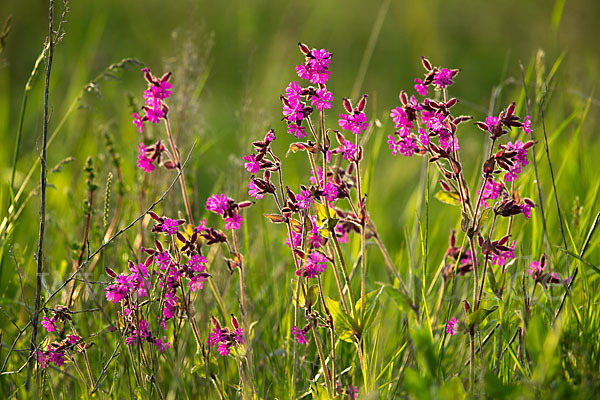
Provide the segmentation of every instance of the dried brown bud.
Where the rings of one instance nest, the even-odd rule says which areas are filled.
[[[423,66],[427,71],[431,71],[432,70],[432,66],[430,62],[426,57],[422,56],[421,57],[421,61]]]

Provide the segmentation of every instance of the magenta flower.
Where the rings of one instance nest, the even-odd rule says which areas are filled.
[[[208,261],[204,256],[198,255],[193,255],[190,259],[187,264],[188,268],[193,271],[199,273],[204,271],[206,266],[206,264]]]
[[[304,330],[297,327],[298,326],[294,326],[291,328],[291,332],[294,337],[298,342],[299,344],[303,344],[307,345],[308,343],[308,339]]]
[[[456,334],[456,326],[458,322],[454,316],[452,319],[447,321],[446,329],[446,333],[452,336]]]
[[[142,133],[143,129],[143,127],[144,117],[141,117],[136,113],[134,111],[133,115],[134,119],[133,122],[136,127],[138,127],[139,133]]]
[[[504,186],[500,183],[495,181],[490,177],[486,182],[481,197],[481,201],[483,201],[484,208],[489,208],[488,200],[494,200],[498,198],[502,192]],[[478,189],[478,194],[482,193]]]
[[[138,167],[148,173],[154,170],[157,167],[153,164],[153,160],[151,158],[147,157],[147,146],[143,144],[145,143],[140,143],[139,147],[138,164],[137,162]]]
[[[313,58],[309,58],[309,64],[314,70],[319,71],[324,71],[328,68],[330,60],[331,54],[324,49],[319,50],[313,49],[310,54]]]
[[[523,129],[525,133],[529,135],[531,132],[531,122],[530,117],[531,116],[527,115],[524,120],[523,123]]]
[[[227,209],[229,200],[225,194],[218,195],[214,194],[206,200],[206,209],[221,215],[223,215]]]
[[[291,123],[295,123],[300,121],[303,119],[304,115],[303,107],[303,103],[298,101],[291,101],[287,102],[284,101],[283,110],[282,112],[286,120]]]
[[[43,317],[41,324],[47,331],[48,332],[52,332],[56,330],[56,327],[54,323],[55,322],[54,318],[50,319],[46,317]]]
[[[359,135],[362,131],[366,130],[369,125],[367,118],[363,111],[358,113],[346,114],[340,114],[340,118],[338,121],[339,125],[342,129],[351,130],[354,134]]]
[[[255,181],[250,181],[248,185],[249,191],[248,189],[248,194],[252,197],[259,199],[260,199],[264,198],[264,194],[260,192],[259,188],[258,188],[254,182]]]
[[[427,94],[428,89],[427,86],[422,80],[418,79],[414,79],[414,81],[416,84],[414,86],[415,90],[422,96],[426,96]]]
[[[204,232],[207,228],[206,223],[206,218],[203,218],[202,222],[201,220],[199,224],[199,225],[194,228],[194,232],[200,233]]]
[[[165,352],[166,349],[170,348],[170,343],[168,342],[166,342],[166,338],[164,335],[163,338],[156,338],[154,344],[158,349],[161,353],[161,354]]]
[[[243,160],[249,161],[243,165],[250,173],[255,174],[259,172],[260,168],[260,164],[256,159],[255,154],[251,154],[251,155],[245,156],[244,155]]]
[[[453,71],[446,68],[442,68],[435,74],[433,82],[436,85],[440,88],[444,88],[449,86],[453,83],[452,79],[456,73],[456,72]]]
[[[225,218],[225,229],[230,229],[235,230],[240,229],[241,225],[242,221],[243,223],[243,218],[240,214],[236,214],[231,217],[229,217]]]
[[[300,97],[302,93],[302,89],[299,84],[295,81],[292,81],[286,89],[286,95],[290,103],[296,103],[300,102]]]
[[[396,129],[402,129],[403,131],[406,129],[413,129],[412,121],[409,120],[406,111],[400,107],[395,107],[390,113]]]
[[[292,244],[290,242],[289,236],[286,237],[286,245],[291,248],[296,248],[300,246],[301,244],[302,239],[302,235],[300,233],[292,232],[293,247]]]
[[[165,218],[163,223],[162,226],[162,231],[168,233],[169,235],[173,235],[177,233],[180,222],[169,218]]]
[[[308,64],[301,64],[296,66],[296,71],[298,76],[303,79],[310,80],[311,76],[311,72],[312,70]]]
[[[531,276],[532,276],[536,273],[540,273],[540,274],[545,270],[545,266],[542,267],[540,262],[538,261],[534,261],[530,263],[528,270],[528,274]]]
[[[421,128],[419,128],[419,140],[423,146],[428,146],[430,142],[429,136],[425,130]]]
[[[326,198],[329,202],[333,202],[337,199],[338,191],[337,187],[333,184],[329,182],[325,185],[325,186],[323,190],[324,193]]]
[[[173,93],[169,89],[173,88],[169,82],[165,81],[159,81],[149,85],[148,89],[144,93],[144,98],[149,99],[165,100]]]
[[[529,164],[527,157],[527,149],[525,148],[525,144],[518,140],[513,144],[512,142],[508,142],[506,146],[506,151],[516,151],[517,155],[515,156],[514,163],[510,170],[505,173],[504,178],[507,182],[513,182],[522,171],[522,167]]]
[[[133,290],[133,284],[130,279],[127,275],[122,274],[117,277],[114,284],[108,286],[105,290],[105,295],[108,301],[116,303],[126,298],[131,290]]]
[[[522,212],[527,219],[531,218],[531,212],[532,206],[526,202],[524,202],[518,206],[520,207]]]
[[[451,135],[450,131],[446,130],[447,129],[443,129],[439,131],[439,137],[440,145],[444,150],[448,151],[449,149],[453,151],[454,150],[456,150],[460,149],[460,148],[457,137]]]
[[[146,112],[146,116],[148,120],[149,121],[154,124],[159,123],[161,118],[164,118],[164,113],[162,109],[163,108],[157,107],[159,108],[153,107],[146,107],[145,105],[144,109]]]
[[[53,350],[52,348],[49,344],[48,346],[48,361],[53,363],[58,367],[62,366],[64,363],[63,351]]]
[[[485,121],[485,125],[487,125],[487,128],[489,132],[493,132],[493,131],[495,127],[498,123],[498,117],[494,116],[488,116]]]
[[[194,275],[190,280],[188,284],[188,288],[189,287],[191,292],[195,292],[197,290],[202,290],[204,286],[204,282],[206,281],[206,278],[201,275]]]
[[[331,103],[333,97],[331,92],[328,91],[324,88],[316,90],[316,95],[311,97],[311,104],[317,108],[318,110],[323,111],[326,109],[331,109],[332,106]]]
[[[337,152],[342,152],[343,156],[344,159],[350,162],[354,161],[356,155],[357,149],[355,145],[355,144],[348,140],[344,140],[344,141],[343,145],[339,147],[336,151]]]
[[[289,124],[288,127],[287,132],[292,135],[293,135],[299,139],[303,139],[301,138],[307,136],[306,129],[306,128],[299,126],[301,125],[293,124]]]
[[[160,252],[156,253],[156,261],[159,266],[161,270],[165,270],[170,267],[171,261],[171,257],[168,251],[163,251],[165,252]]]
[[[302,190],[300,194],[296,195],[296,198],[298,207],[302,208],[303,209],[308,210],[309,208],[312,204],[314,200],[308,190]]]
[[[269,130],[265,136],[264,141],[268,144],[272,142],[276,139],[274,132],[271,129],[270,132]]]
[[[326,257],[322,254],[318,252],[314,252],[308,256],[304,266],[304,270],[300,269],[301,270],[296,271],[296,275],[301,276],[304,272],[304,276],[311,278],[315,278],[326,270]]]
[[[506,265],[506,263],[510,260],[515,258],[514,250],[515,246],[515,241],[513,241],[512,245],[511,245],[509,250],[504,251],[500,251],[499,254],[492,252],[492,263],[493,265],[502,266]]]

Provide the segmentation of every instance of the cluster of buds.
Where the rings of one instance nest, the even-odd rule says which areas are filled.
[[[224,357],[230,354],[231,348],[245,344],[245,339],[243,331],[240,327],[236,317],[232,315],[231,322],[234,329],[232,330],[226,327],[222,327],[218,320],[214,317],[212,317],[213,329],[209,336],[208,343],[209,347],[217,346],[217,350],[220,355]]]

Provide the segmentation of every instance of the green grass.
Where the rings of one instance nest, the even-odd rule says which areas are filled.
[[[600,208],[597,151],[600,101],[596,89],[600,58],[589,38],[598,36],[599,5],[578,1],[487,3],[427,1],[419,2],[307,2],[237,1],[208,4],[187,0],[167,4],[152,0],[135,8],[113,0],[97,4],[70,4],[64,38],[56,47],[51,79],[48,163],[49,177],[42,299],[46,298],[70,276],[81,245],[87,194],[85,160],[93,157],[97,186],[85,257],[105,243],[104,214],[123,229],[164,193],[175,177],[174,171],[158,171],[146,177],[135,166],[140,136],[131,123],[131,112],[141,107],[144,84],[137,59],[156,73],[172,70],[174,90],[170,113],[175,137],[183,157],[196,145],[184,169],[195,219],[206,217],[209,226],[220,226],[221,220],[203,207],[211,193],[224,193],[238,200],[246,199],[248,173],[243,169],[241,159],[270,127],[278,134],[273,148],[283,161],[285,183],[295,190],[306,181],[310,165],[303,151],[284,157],[291,141],[282,122],[280,97],[302,58],[295,45],[299,41],[334,52],[328,89],[334,93],[334,108],[327,115],[327,126],[335,130],[342,98],[364,92],[370,94],[366,112],[372,125],[361,170],[370,214],[412,299],[406,300],[373,239],[366,244],[367,293],[384,288],[362,342],[369,365],[363,373],[355,345],[337,337],[335,363],[342,384],[357,386],[363,398],[456,398],[469,396],[469,334],[445,335],[445,322],[450,317],[464,318],[463,301],[473,295],[470,274],[442,284],[441,273],[451,228],[460,232],[460,209],[435,200],[440,174],[421,158],[392,157],[385,142],[392,129],[389,110],[397,105],[400,88],[412,93],[413,78],[423,74],[418,56],[425,55],[435,64],[462,69],[449,93],[460,99],[456,114],[474,115],[476,121],[516,100],[518,115],[533,115],[537,177],[532,160],[518,180],[520,195],[539,203],[530,221],[515,220],[516,260],[507,268],[505,292],[499,300],[486,283],[482,308],[499,307],[482,322],[476,337],[475,396],[495,398],[593,398],[598,390],[600,354],[599,276],[600,236],[594,225]],[[24,388],[27,367],[16,373],[27,361],[31,329],[27,326],[34,303],[39,211],[39,154],[41,147],[44,61],[33,75],[47,29],[47,4],[0,4],[0,25],[12,13],[12,25],[0,55],[0,215],[0,393],[6,398],[158,397],[149,375],[168,398],[236,398],[241,395],[237,358],[201,354],[188,323],[178,334],[176,346],[154,360],[139,384],[124,340],[109,328],[116,318],[116,307],[104,299],[103,285],[84,286],[73,307],[73,325],[92,347],[88,350],[90,369],[100,391],[91,396],[72,362],[40,372],[31,392]],[[251,382],[258,398],[325,398],[325,381],[313,336],[308,347],[295,344],[289,328],[305,323],[300,309],[296,323],[290,282],[295,267],[285,242],[286,226],[268,223],[263,215],[277,212],[270,198],[248,208],[239,238],[246,269]],[[107,283],[106,266],[121,274],[130,258],[140,257],[139,246],[153,244],[147,217],[113,241],[88,264],[86,280]],[[557,320],[554,315],[567,289],[562,285],[536,289],[531,312],[526,311],[522,282],[528,264],[546,251],[551,267],[563,277],[576,268],[579,272]],[[238,273],[230,274],[223,259],[227,252],[205,248],[211,274],[228,311],[240,317]],[[471,189],[478,185],[485,137],[469,122],[460,127],[461,156]],[[211,330],[210,315],[227,321],[208,285],[195,298],[195,317],[204,342]],[[355,234],[343,248],[356,302],[360,296],[360,234]],[[160,216],[186,215],[177,183],[155,210]],[[340,300],[330,263],[322,281],[325,295]],[[109,134],[121,164],[118,173],[104,135]],[[111,202],[103,204],[108,173],[112,174]],[[66,289],[49,302],[48,307],[66,304]],[[167,140],[160,127],[145,131],[149,138]],[[327,351],[331,346],[327,329],[317,329]],[[77,364],[87,378],[82,355],[76,355]],[[519,63],[524,65],[525,94]],[[545,136],[539,106],[543,106]],[[554,176],[550,172],[546,142]],[[502,221],[497,232],[507,230]]]

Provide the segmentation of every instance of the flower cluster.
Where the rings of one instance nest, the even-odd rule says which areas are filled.
[[[238,203],[234,200],[229,198],[224,194],[219,195],[215,194],[206,199],[206,209],[222,216],[225,222],[225,229],[234,230],[240,229],[243,218],[240,214],[240,209],[251,206],[253,203],[249,201],[245,201]]]
[[[300,345],[301,344],[308,345],[308,339],[307,334],[310,329],[310,324],[307,324],[306,326],[301,329],[294,325],[291,329],[291,333]]]
[[[456,326],[458,323],[457,319],[454,316],[453,318],[447,321],[446,329],[446,333],[452,336],[456,334]]]
[[[85,345],[80,337],[76,335],[68,335],[64,340],[51,343],[47,346],[46,350],[37,350],[36,355],[37,361],[40,368],[46,368],[51,362],[57,367],[62,366],[65,361],[65,357],[70,358],[69,352],[78,352],[85,347]]]
[[[133,122],[141,134],[145,122],[148,121],[154,124],[158,123],[161,119],[165,118],[168,112],[168,108],[164,101],[170,97],[172,85],[168,81],[171,75],[170,71],[159,78],[156,77],[151,73],[149,68],[143,68],[142,71],[148,84],[148,88],[144,92],[145,104],[142,108],[145,114],[142,116],[134,112],[133,115],[134,119]]]
[[[211,332],[207,341],[209,347],[217,346],[217,350],[220,355],[224,357],[230,354],[232,347],[242,345],[245,343],[245,339],[243,331],[240,327],[236,318],[232,315],[231,321],[234,329],[232,330],[226,327],[222,327],[216,318],[212,317],[213,329]]]
[[[348,114],[340,114],[340,118],[338,121],[339,126],[343,129],[351,131],[353,134],[358,135],[367,129],[369,125],[368,120],[364,112],[366,104],[367,95],[363,95],[357,106],[353,107],[349,99],[343,99],[343,106],[347,113]]]
[[[166,331],[167,322],[175,317],[179,308],[185,305],[177,294],[180,290],[185,299],[185,288],[192,292],[202,289],[205,281],[210,276],[206,271],[206,258],[202,255],[200,237],[205,235],[212,228],[206,228],[205,221],[189,235],[180,232],[180,227],[185,226],[185,221],[162,217],[150,211],[150,216],[155,222],[151,232],[163,234],[173,244],[166,246],[159,240],[155,240],[153,248],[141,248],[147,257],[143,263],[128,262],[129,273],[117,275],[112,269],[106,268],[107,274],[113,278],[113,283],[105,288],[105,295],[108,301],[121,304],[127,345],[146,342],[156,346],[161,353],[170,346],[165,337],[152,334],[148,320],[139,304],[141,299],[147,298],[154,292],[161,297],[155,300],[162,308],[161,313],[157,318],[160,326]],[[155,286],[161,290],[154,290]]]

